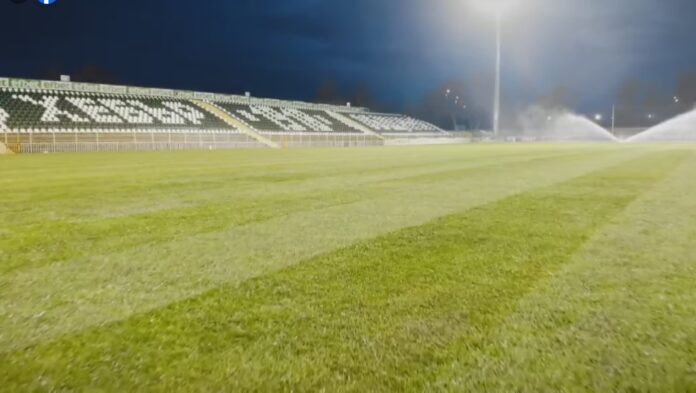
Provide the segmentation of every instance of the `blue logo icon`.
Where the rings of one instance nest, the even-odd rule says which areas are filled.
[[[38,0],[39,3],[43,5],[49,5],[55,3],[56,0]]]

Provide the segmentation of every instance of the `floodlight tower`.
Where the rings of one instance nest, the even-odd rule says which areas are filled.
[[[499,135],[500,127],[501,81],[502,47],[502,25],[505,14],[509,12],[512,7],[518,0],[473,0],[473,4],[478,8],[494,16],[496,25],[496,52],[495,75],[494,97],[493,108],[493,132],[496,137]]]
[[[493,123],[493,131],[495,136],[499,137],[500,111],[501,80],[502,41],[501,37],[502,23],[502,12],[499,7],[496,14],[496,56],[494,98]]]

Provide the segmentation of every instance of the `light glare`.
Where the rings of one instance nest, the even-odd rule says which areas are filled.
[[[511,11],[520,0],[472,0],[472,5],[478,10],[483,13],[497,17],[502,17]]]

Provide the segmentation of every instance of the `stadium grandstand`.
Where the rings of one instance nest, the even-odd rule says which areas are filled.
[[[341,147],[382,145],[393,139],[420,139],[449,138],[450,134],[429,123],[403,115],[375,113],[363,108],[319,104],[220,94],[82,83],[28,80],[0,78],[0,131],[5,151],[19,153],[207,149],[276,147]]]

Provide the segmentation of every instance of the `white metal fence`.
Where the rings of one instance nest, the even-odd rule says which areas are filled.
[[[283,147],[289,148],[310,147],[350,147],[373,146],[380,146],[384,144],[383,140],[377,136],[359,133],[352,134],[332,133],[286,133],[260,132],[260,134]]]
[[[9,150],[15,153],[45,153],[78,152],[133,151],[172,150],[188,150],[197,149],[211,150],[241,148],[261,148],[266,146],[247,134],[206,134],[189,133],[185,134],[135,133],[51,133],[14,133],[6,132],[1,134],[1,140]]]
[[[60,132],[22,133],[5,132],[0,134],[1,140],[11,152],[25,154],[75,152],[159,151],[174,150],[210,150],[252,148],[262,148],[267,146],[253,137],[244,133],[228,134],[194,133],[184,133],[110,132],[58,133]],[[285,148],[314,147],[343,147],[380,146],[384,144],[383,140],[377,136],[364,134],[301,133],[296,134],[280,133],[259,133],[265,137]]]

